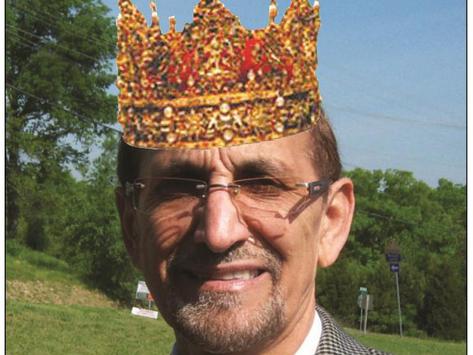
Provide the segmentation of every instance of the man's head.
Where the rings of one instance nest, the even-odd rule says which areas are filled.
[[[335,261],[348,236],[354,206],[353,187],[350,180],[340,177],[340,162],[333,133],[327,121],[323,117],[312,130],[277,140],[231,147],[210,149],[145,151],[120,144],[118,175],[123,186],[138,179],[134,192],[129,184],[128,195],[123,187],[117,190],[117,200],[126,245],[133,262],[142,272],[164,318],[175,330],[180,349],[215,353],[236,352],[257,353],[266,350],[294,352],[302,341],[312,320],[315,303],[315,279],[317,266],[326,267]],[[327,191],[311,193],[299,183],[330,181]]]

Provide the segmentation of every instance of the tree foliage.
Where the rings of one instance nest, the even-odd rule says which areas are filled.
[[[20,198],[31,198],[24,190],[25,176],[33,180],[38,194],[56,176],[72,165],[78,166],[86,161],[88,150],[97,135],[103,132],[101,124],[115,121],[116,98],[107,92],[114,79],[111,69],[115,49],[114,38],[115,29],[112,19],[107,16],[108,10],[99,0],[60,0],[56,1],[34,0],[8,0],[6,6],[6,167],[7,189],[7,238],[17,237],[18,225],[22,216]],[[43,240],[45,227],[40,217],[32,215],[30,221],[36,221],[26,228],[30,245],[37,248],[44,248],[48,243]],[[37,215],[48,207],[46,195],[33,201]]]
[[[400,265],[400,290],[404,327],[407,334],[415,335],[424,334],[451,339],[464,339],[466,320],[466,271],[465,258],[466,230],[466,188],[441,179],[437,188],[433,188],[415,179],[411,173],[393,170],[369,172],[360,168],[347,173],[355,183],[357,204],[355,217],[349,240],[340,258],[333,267],[321,271],[317,282],[319,301],[353,327],[358,324],[359,310],[356,303],[359,287],[367,287],[374,300],[374,308],[369,317],[370,329],[395,333],[399,326],[394,274],[390,270],[384,255],[386,244],[393,239],[400,246],[402,259]]]
[[[84,276],[90,284],[102,290],[108,295],[123,302],[130,302],[138,276],[137,272],[133,269],[122,240],[118,213],[115,206],[115,186],[111,180],[115,172],[117,139],[112,134],[104,142],[101,156],[96,159],[88,173],[85,180],[78,183],[80,191],[72,197],[71,206],[67,211],[66,223],[62,237],[62,255],[74,265]]]

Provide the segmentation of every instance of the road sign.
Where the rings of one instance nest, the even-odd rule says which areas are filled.
[[[399,264],[397,263],[392,263],[391,262],[390,267],[391,272],[399,272]]]
[[[132,314],[138,316],[150,318],[155,319],[159,318],[158,317],[158,311],[148,310],[136,307],[133,307],[131,313]]]
[[[358,297],[357,303],[359,307],[360,308],[364,310],[369,309],[367,310],[372,310],[373,308],[373,296],[368,294],[362,295],[364,294],[360,294]]]
[[[386,259],[389,263],[399,263],[401,259],[400,247],[399,246],[394,240],[392,240],[386,245],[385,249],[385,253]]]
[[[373,298],[371,295],[363,293],[359,294],[357,302],[360,309],[360,332],[363,328],[365,335],[366,333],[367,325],[368,311],[373,309]]]
[[[399,263],[401,260],[401,255],[399,254],[391,253],[387,253],[386,256],[386,260],[390,263]]]
[[[150,293],[148,288],[145,282],[143,281],[139,281],[137,287],[135,298],[139,300],[148,300],[148,297]]]
[[[359,292],[360,293],[366,293],[364,294],[368,293],[368,289],[365,287],[360,287]]]

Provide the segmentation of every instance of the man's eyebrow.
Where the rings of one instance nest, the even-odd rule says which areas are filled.
[[[236,168],[235,174],[236,178],[247,178],[263,176],[281,176],[286,175],[289,170],[288,165],[282,161],[278,160],[274,158],[257,158],[245,161]]]
[[[258,177],[265,176],[285,176],[289,170],[288,165],[284,162],[275,158],[261,158],[258,157],[246,160],[238,164],[235,168],[234,178],[237,179]],[[169,163],[160,164],[156,163],[152,170],[154,175],[158,175],[164,177],[185,177],[190,178],[207,179],[211,173],[206,168],[190,160],[181,160],[177,159]]]
[[[206,178],[208,174],[205,168],[189,160],[174,160],[168,164],[164,165],[157,165],[156,168],[153,168],[153,172],[163,177],[176,177],[199,178]]]

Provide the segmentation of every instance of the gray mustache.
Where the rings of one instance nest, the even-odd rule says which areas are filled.
[[[229,263],[238,261],[251,259],[260,261],[264,266],[274,277],[280,274],[282,259],[274,250],[245,243],[234,245],[223,253],[214,253],[203,245],[201,245],[179,249],[176,252],[170,259],[168,265],[168,269],[170,273],[175,273],[187,269],[199,269],[213,267],[220,264]]]

